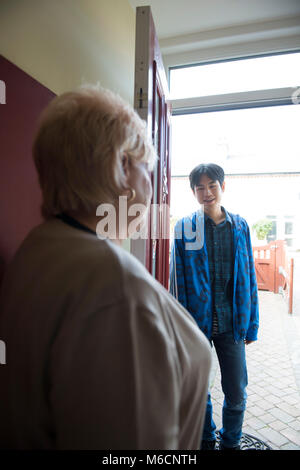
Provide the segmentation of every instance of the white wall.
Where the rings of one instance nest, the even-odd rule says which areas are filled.
[[[204,30],[196,33],[161,39],[160,44],[162,51],[164,63],[166,70],[174,66],[194,64],[243,57],[249,57],[262,54],[291,51],[295,51],[300,49],[300,15],[273,20],[267,20],[255,23],[243,24],[210,30]]]
[[[111,89],[133,104],[134,78],[135,24],[135,12],[127,0],[1,0],[0,5],[0,54],[12,62],[48,88],[57,94],[74,88],[85,82],[95,83],[99,82],[103,86]]]

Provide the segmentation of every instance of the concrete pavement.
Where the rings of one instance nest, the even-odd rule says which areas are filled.
[[[292,315],[288,315],[286,302],[281,295],[263,291],[259,291],[260,307],[260,325],[258,341],[246,346],[248,373],[248,400],[244,423],[243,432],[255,436],[265,442],[275,450],[300,450],[300,312],[296,312]],[[214,410],[214,419],[218,430],[221,426],[223,395],[220,383],[220,370],[214,353],[214,365],[211,377],[211,388]]]

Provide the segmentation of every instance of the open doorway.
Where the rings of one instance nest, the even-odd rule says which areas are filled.
[[[300,64],[300,53],[295,53],[209,64],[175,69],[170,73],[170,91],[173,98],[172,135],[171,198],[171,230],[177,220],[193,212],[199,208],[189,186],[189,172],[200,163],[215,162],[224,168],[226,177],[226,188],[223,199],[223,205],[228,211],[239,214],[246,219],[252,232],[252,244],[259,252],[262,245],[269,245],[269,250],[278,250],[281,243],[288,260],[294,259],[294,298],[292,315],[289,315],[289,305],[283,294],[285,265],[275,264],[272,268],[274,282],[268,285],[260,283],[261,332],[257,344],[249,346],[248,355],[250,377],[248,391],[250,404],[246,422],[247,430],[268,441],[272,448],[300,449],[299,421],[300,417],[300,370],[299,366],[300,334],[300,295],[298,278],[300,269],[300,167],[299,127],[300,115],[298,79],[297,72]],[[221,410],[221,389],[216,393],[217,409]],[[276,280],[277,275],[283,281],[280,285]]]
[[[296,274],[300,250],[300,149],[298,142],[300,115],[300,89],[296,86],[298,78],[297,71],[300,64],[300,52],[239,60],[172,69],[170,73],[170,92],[173,99],[172,133],[171,200],[171,230],[178,219],[198,209],[198,204],[189,187],[188,174],[199,163],[215,162],[224,168],[226,176],[226,188],[222,202],[229,212],[237,213],[246,219],[252,232],[252,244],[256,247],[269,244],[269,251],[283,249],[286,262],[281,268],[281,287],[279,281],[278,262],[271,273],[268,265],[268,277],[272,277],[271,288],[260,278],[260,288],[278,293],[285,283],[282,277],[286,273],[289,258],[294,258]],[[257,275],[264,277],[263,266],[258,266]],[[299,293],[294,290],[295,308],[298,304]],[[263,251],[259,250],[258,256],[264,256]],[[283,241],[276,246],[275,240]]]

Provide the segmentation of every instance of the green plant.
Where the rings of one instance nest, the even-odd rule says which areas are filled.
[[[260,240],[264,240],[272,228],[273,222],[267,219],[261,219],[252,226],[252,227],[255,231],[258,239]]]

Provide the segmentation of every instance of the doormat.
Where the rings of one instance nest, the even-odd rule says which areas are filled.
[[[263,441],[254,436],[253,436],[249,434],[243,433],[240,442],[240,450],[272,450],[272,448],[267,444]],[[216,445],[215,450],[221,450],[219,449],[220,443],[220,439],[219,432],[216,432]]]

